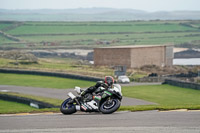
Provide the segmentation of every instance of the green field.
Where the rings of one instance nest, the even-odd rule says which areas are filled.
[[[9,85],[26,86],[38,87],[49,88],[66,89],[70,88],[74,88],[76,86],[84,87],[88,87],[94,85],[95,83],[93,82],[80,80],[64,78],[53,77],[43,76],[30,75],[14,74],[6,74],[0,73],[0,85]]]
[[[177,106],[182,105],[200,105],[200,91],[198,90],[194,90],[186,88],[182,88],[168,85],[154,85],[150,86],[141,86],[125,87],[121,90],[124,90],[122,91],[125,96],[130,97],[137,98],[153,102],[157,103],[161,105],[173,105]]]
[[[8,101],[0,100],[0,114],[12,113],[23,112],[29,112],[35,110],[37,109],[34,109],[34,108],[24,104],[20,103],[12,102]]]
[[[57,108],[48,108],[38,109],[25,104],[15,102],[11,101],[0,100],[0,114],[8,114],[23,113],[32,113],[47,112],[59,112],[59,109]],[[57,104],[58,106],[63,102],[60,100],[55,100],[52,102],[47,102],[50,103],[54,103],[56,106]],[[46,101],[50,99],[48,98],[44,98],[40,99],[40,96],[38,99],[38,97],[34,99],[42,100],[46,99]],[[29,96],[29,97],[26,98],[33,98]],[[25,96],[21,95],[19,95],[23,97]],[[9,94],[12,95],[14,94]],[[57,102],[56,104],[55,103],[56,102]]]
[[[114,22],[24,22],[19,24],[19,22],[14,22],[7,24],[4,22],[0,22],[0,27],[5,33],[18,38],[23,41],[21,42],[14,42],[20,45],[12,44],[14,40],[9,40],[0,34],[0,47],[27,48],[65,48],[77,47],[88,48],[100,47],[105,46],[128,45],[152,45],[161,44],[161,45],[169,43],[177,46],[186,43],[194,44],[195,45],[199,45],[200,37],[200,31],[199,24],[200,26],[200,21],[191,21],[136,21]],[[56,46],[48,45],[47,47],[43,42],[56,43]],[[21,45],[22,42],[25,45]]]
[[[122,90],[124,96],[141,99],[148,101],[149,101],[159,104],[157,105],[141,105],[129,107],[122,107],[119,109],[124,110],[129,110],[133,111],[144,110],[164,110],[185,109],[189,109],[191,110],[196,109],[200,109],[200,99],[199,94],[200,96],[200,91],[187,88],[182,88],[174,86],[168,85],[152,85],[150,86],[140,86],[128,87],[124,87]]]
[[[89,25],[83,25],[79,24],[59,26],[51,25],[36,26],[34,25],[28,25],[21,26],[7,32],[8,33],[12,35],[35,34],[69,34],[76,33],[74,34],[81,33],[100,33],[119,32],[161,32],[180,31],[197,31],[197,29],[196,28],[188,27],[177,24],[157,24],[147,25],[143,24],[139,25],[134,24],[134,23],[129,25],[125,25],[122,23],[118,25],[110,25],[112,24],[104,25],[98,24],[100,25],[93,25],[87,24]]]
[[[2,22],[4,23],[0,23],[0,30],[4,30],[6,28],[11,26],[13,24]]]

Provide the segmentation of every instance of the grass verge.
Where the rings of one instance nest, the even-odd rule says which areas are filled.
[[[40,101],[51,104],[57,106],[59,106],[62,102],[64,100],[62,100],[51,98],[44,97],[31,95],[18,93],[12,92],[0,92],[0,94],[5,94],[13,96],[21,97],[35,100]]]
[[[29,106],[25,104],[13,102],[8,101],[0,100],[0,114],[14,113],[23,112],[28,112],[34,110],[34,108]]]
[[[59,112],[59,108],[51,108],[39,109],[31,107],[28,105],[20,103],[8,101],[2,100],[0,98],[0,114],[18,113],[26,113],[24,112],[28,113],[49,112],[49,111],[52,112]],[[42,101],[43,102],[52,104],[56,106],[60,106],[63,101],[63,100],[56,99],[43,97],[30,95],[23,94],[11,92],[0,92],[0,94],[5,94],[15,96],[27,98],[32,99],[39,101]]]
[[[159,104],[157,105],[148,105],[130,106],[121,106],[119,110],[141,111],[150,110],[165,110],[184,109],[195,110],[200,109],[200,91],[187,88],[182,88],[174,86],[168,85],[152,85],[150,86],[137,86],[127,87],[123,87],[122,92],[124,96],[128,97],[141,99],[152,102],[157,103]]]
[[[157,103],[160,105],[164,105],[166,106],[171,105],[169,106],[175,105],[173,106],[182,105],[200,105],[200,91],[198,90],[191,89],[187,88],[183,88],[169,85],[165,84],[166,85],[155,85],[141,86],[137,86],[123,87],[122,90],[123,95],[127,97],[142,99],[148,101]]]
[[[0,114],[9,114],[24,113],[35,113],[50,112],[59,112],[59,108],[48,108],[40,109],[34,108],[28,105],[20,103],[8,101],[2,100],[0,100]]]
[[[32,75],[14,74],[8,74],[0,73],[0,85],[9,85],[26,86],[36,87],[49,88],[66,89],[70,88],[74,88],[75,86],[86,87],[96,84],[93,82],[87,81],[74,79],[64,78],[55,77],[41,76]]]
[[[140,105],[136,106],[121,106],[118,111],[132,111],[132,112],[136,111],[140,111],[155,110],[163,111],[170,110],[184,109],[193,110],[198,110],[200,109],[200,105],[179,105],[175,106],[165,105]]]

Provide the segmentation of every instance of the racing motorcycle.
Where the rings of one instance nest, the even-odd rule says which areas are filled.
[[[110,114],[116,111],[120,106],[122,98],[121,87],[119,84],[114,84],[112,88],[105,89],[104,87],[99,87],[95,92],[86,94],[85,96],[80,96],[80,95],[83,90],[79,87],[75,87],[75,89],[74,89],[77,93],[78,95],[76,96],[71,92],[68,93],[69,98],[68,98],[61,104],[60,111],[64,114],[72,114],[78,111],[89,112],[101,112],[104,114]]]

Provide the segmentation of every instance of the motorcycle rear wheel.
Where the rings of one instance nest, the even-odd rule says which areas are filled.
[[[67,115],[68,114],[72,114],[76,112],[76,109],[74,104],[69,104],[69,102],[73,99],[69,98],[65,100],[61,105],[60,110],[63,114]]]
[[[110,114],[116,111],[120,106],[121,102],[117,99],[109,99],[111,100],[107,100],[102,103],[100,107],[100,112],[102,112],[104,114]]]

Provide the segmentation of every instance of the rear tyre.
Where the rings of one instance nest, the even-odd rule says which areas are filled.
[[[76,112],[76,110],[75,105],[71,103],[69,105],[69,102],[73,99],[69,98],[65,100],[61,105],[60,110],[63,114],[67,115],[68,114],[72,114]]]
[[[121,102],[117,99],[109,99],[105,101],[101,104],[100,109],[100,111],[104,114],[110,114],[116,111],[120,106]]]

